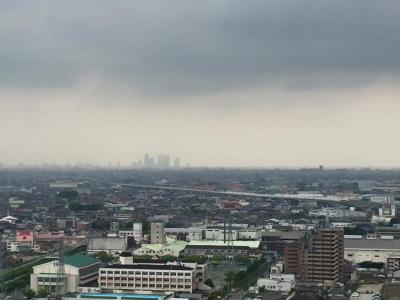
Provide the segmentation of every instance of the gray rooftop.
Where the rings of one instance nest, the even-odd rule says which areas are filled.
[[[344,239],[344,248],[347,249],[368,249],[387,250],[385,249],[392,250],[399,250],[400,252],[400,240],[398,239],[387,240],[383,239]]]
[[[305,236],[305,232],[303,231],[294,231],[284,232],[280,232],[276,231],[278,232],[263,232],[262,235],[264,237],[280,237],[280,239],[300,239]]]

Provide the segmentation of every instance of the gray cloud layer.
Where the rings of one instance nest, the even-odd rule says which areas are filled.
[[[398,57],[400,50],[400,2],[364,0],[344,1],[331,0],[263,1],[160,1],[53,1],[2,1],[0,13],[0,86],[5,87],[62,87],[76,85],[82,79],[96,77],[109,82],[121,83],[144,94],[157,95],[179,95],[204,94],[244,87],[263,86],[277,83],[293,87],[313,88],[320,85],[349,86],[365,84],[387,73],[398,74],[400,65]]]
[[[129,164],[146,153],[166,152],[197,165],[256,166],[300,166],[325,164],[329,166],[400,166],[398,152],[400,141],[395,136],[400,130],[400,59],[400,1],[396,0],[179,0],[34,0],[1,0],[0,9],[0,161],[12,163],[70,162],[85,161],[105,164],[109,161]]]

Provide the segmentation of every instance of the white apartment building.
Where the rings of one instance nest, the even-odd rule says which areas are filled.
[[[133,225],[133,236],[136,242],[140,244],[143,240],[143,224],[140,222],[135,222]]]

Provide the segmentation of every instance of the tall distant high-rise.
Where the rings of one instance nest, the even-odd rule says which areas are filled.
[[[169,155],[161,154],[160,153],[157,157],[157,167],[160,168],[169,168],[170,166],[170,159]]]
[[[144,155],[143,166],[145,168],[153,168],[154,166],[154,158],[151,157],[147,154]]]
[[[146,154],[144,155],[143,166],[146,168],[148,168],[150,164],[150,158],[148,154]]]
[[[179,158],[175,158],[174,163],[174,168],[178,168],[176,169],[180,168],[180,159]]]

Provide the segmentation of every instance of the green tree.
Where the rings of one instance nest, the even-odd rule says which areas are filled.
[[[101,218],[96,218],[92,223],[92,228],[95,229],[109,229],[110,225],[111,225],[111,221],[109,219]]]
[[[228,284],[228,288],[231,289],[233,281],[234,281],[236,273],[233,271],[228,271],[224,273],[225,277],[225,280]]]
[[[214,288],[215,286],[213,282],[209,277],[204,283],[209,286],[209,287]]]
[[[175,261],[176,259],[177,258],[171,255],[165,255],[161,257],[162,260],[167,261]]]
[[[57,193],[57,196],[63,199],[69,199],[67,200],[75,199],[79,197],[79,193],[77,191],[73,190],[62,190]]]
[[[250,259],[246,256],[238,255],[239,256],[235,256],[234,259],[237,264],[248,265],[250,263]]]
[[[101,262],[106,263],[112,262],[115,259],[105,251],[101,251],[97,253],[94,256],[100,260]]]
[[[24,290],[23,294],[28,298],[26,299],[31,299],[35,297],[36,293],[36,292],[31,289],[27,289],[25,290]]]
[[[49,294],[47,290],[43,288],[42,288],[38,290],[37,295],[39,298],[46,298]]]
[[[214,263],[219,263],[223,261],[224,260],[224,256],[219,254],[215,254],[217,255],[214,255],[212,259]]]

